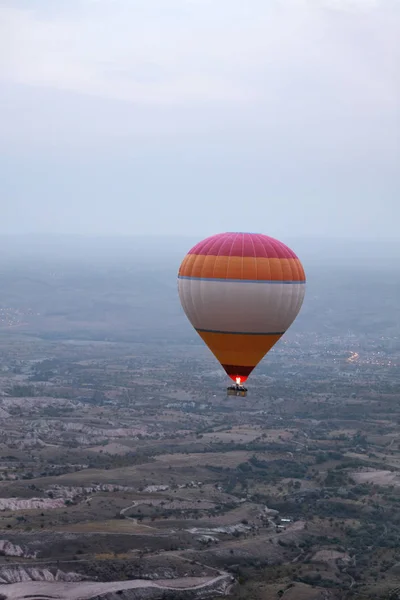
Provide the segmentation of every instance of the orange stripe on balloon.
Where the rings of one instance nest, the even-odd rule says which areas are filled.
[[[299,259],[289,258],[271,258],[237,257],[217,256],[188,254],[182,262],[179,272],[179,276],[184,277],[194,277],[210,279],[260,280],[273,281],[305,281],[305,272]]]
[[[198,333],[203,340],[217,359],[223,365],[228,365],[249,366],[254,368],[262,359],[265,355],[276,343],[283,334],[265,335],[231,334],[198,331]]]

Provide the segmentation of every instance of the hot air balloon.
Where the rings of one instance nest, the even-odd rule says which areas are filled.
[[[178,276],[178,292],[184,312],[192,325],[236,385],[228,387],[228,394],[246,395],[244,384],[252,371],[292,324],[299,312],[303,302],[305,291],[305,274],[302,264],[294,252],[282,242],[263,234],[245,233],[221,233],[207,238],[195,245],[184,258],[180,266]]]

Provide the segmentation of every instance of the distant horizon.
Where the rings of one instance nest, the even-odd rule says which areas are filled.
[[[163,265],[167,269],[173,266],[177,269],[187,252],[199,242],[209,236],[204,233],[199,235],[179,234],[135,234],[127,235],[97,234],[22,234],[0,234],[0,263],[3,267],[28,264],[35,265],[51,265],[64,264],[78,265],[83,263],[90,264],[124,266],[134,263],[140,262],[144,265]],[[289,246],[301,260],[306,270],[310,267],[316,267],[369,269],[392,272],[400,262],[400,241],[395,239],[313,237],[288,235],[286,236],[273,236]],[[219,230],[212,233],[224,233]]]
[[[219,233],[254,233],[252,232],[243,232],[220,229],[208,234],[154,233],[80,233],[68,232],[61,233],[41,232],[8,233],[0,232],[0,238],[51,238],[64,239],[69,238],[92,239],[123,239],[146,238],[150,237],[155,238],[171,238],[188,239],[197,238],[200,240]],[[284,236],[273,235],[267,231],[259,231],[258,234],[274,237],[283,241],[284,237],[292,239],[297,239],[307,241],[349,241],[389,243],[394,242],[400,246],[400,242],[399,238],[393,237],[376,237],[343,235],[339,236],[326,236],[291,234]]]

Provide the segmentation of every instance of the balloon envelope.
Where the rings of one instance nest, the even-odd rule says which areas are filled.
[[[178,276],[178,289],[182,306],[190,322],[234,382],[245,382],[250,373],[290,326],[298,314],[304,299],[305,289],[305,273],[300,261],[293,251],[280,241],[262,234],[244,233],[223,233],[209,237],[195,245],[188,253],[181,264]]]

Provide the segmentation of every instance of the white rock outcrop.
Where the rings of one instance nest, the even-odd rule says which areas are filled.
[[[76,582],[83,581],[87,578],[79,574],[72,572],[66,573],[58,569],[53,574],[48,568],[28,567],[22,567],[17,566],[13,567],[0,567],[0,584],[9,584],[27,582]]]
[[[36,558],[36,552],[32,552],[28,549],[14,544],[7,540],[0,540],[0,554],[6,556],[13,556],[27,558]]]

